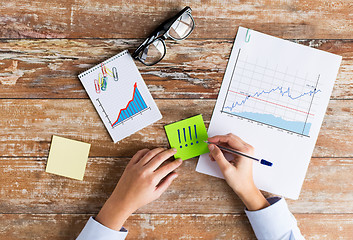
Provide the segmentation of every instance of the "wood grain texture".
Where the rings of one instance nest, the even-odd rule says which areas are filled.
[[[0,103],[0,111],[3,115],[0,119],[0,151],[3,156],[47,156],[52,135],[54,134],[87,142],[92,144],[90,156],[132,156],[133,153],[142,148],[167,147],[168,143],[163,126],[176,121],[202,113],[207,124],[210,120],[215,100],[193,100],[181,99],[157,100],[156,102],[164,118],[155,124],[151,125],[123,140],[114,144],[89,99],[64,99],[60,100],[22,99],[2,99]],[[353,157],[353,150],[351,143],[353,142],[351,118],[353,110],[353,101],[347,100],[331,100],[328,107],[326,116],[324,120],[314,152],[313,157]],[[171,111],[171,106],[177,106],[178,110]]]
[[[158,215],[152,214],[134,214],[129,218],[124,226],[130,231],[126,240],[135,239],[189,239],[224,240],[234,239],[255,240],[255,236],[245,215],[233,214],[162,214]],[[17,240],[19,236],[25,236],[29,239],[54,240],[65,240],[72,239],[77,236],[85,224],[90,215],[82,214],[73,214],[69,215],[63,214],[0,214],[0,239]],[[302,233],[307,240],[316,239],[331,239],[350,240],[353,229],[353,214],[294,214],[297,220]]]
[[[85,173],[84,181],[78,181],[51,174],[45,172],[47,158],[0,158],[0,194],[0,213],[63,213],[67,214],[82,213],[93,214],[97,213],[114,188],[130,158],[90,158]],[[240,200],[223,180],[195,172],[197,158],[186,161],[178,170],[179,176],[165,193],[157,200],[138,210],[138,213],[201,214],[244,213],[244,206]],[[300,197],[297,201],[288,200],[290,210],[294,213],[353,213],[353,193],[352,175],[353,167],[353,158],[312,158]],[[265,193],[266,197],[270,195]]]
[[[25,0],[18,0],[14,1],[1,1],[0,6],[0,37],[6,38],[144,38],[166,19],[171,17],[187,5],[192,8],[197,27],[190,37],[195,38],[233,38],[238,25],[244,26],[273,35],[285,38],[351,39],[353,34],[352,21],[353,3],[349,0],[323,0],[284,1],[278,0],[243,1],[202,1],[202,2],[174,0],[157,1],[153,0],[140,1],[106,0],[65,1]]]
[[[114,188],[131,156],[139,149],[169,146],[162,126],[169,123],[201,113],[208,126],[238,26],[242,26],[343,56],[343,60],[304,183],[299,200],[287,201],[298,222],[305,239],[351,239],[353,230],[353,147],[352,125],[353,107],[353,2],[349,0],[313,0],[291,1],[274,0],[210,1],[150,0],[143,1],[115,0],[52,1],[38,0],[0,1],[0,239],[42,239],[59,240],[74,239],[79,233],[89,217],[96,214]],[[186,5],[192,8],[197,27],[188,39],[180,42],[167,41],[167,55],[160,64],[149,67],[136,63],[163,115],[163,119],[116,144],[113,143],[77,77],[79,73],[126,49],[132,52],[154,28],[164,20],[172,16]],[[223,180],[194,172],[197,158],[183,162],[178,178],[161,198],[140,209],[124,224],[129,230],[128,239],[256,239],[243,210],[243,204]],[[84,180],[78,181],[44,172],[52,134],[88,142],[92,144]]]
[[[73,40],[61,39],[49,40],[42,39],[38,40],[0,40],[0,98],[84,98],[88,97],[77,77],[78,74],[125,49],[130,49],[131,53],[142,40],[125,39],[87,40]],[[161,63],[154,66],[147,67],[137,61],[135,61],[154,98],[178,98],[191,99],[208,98],[216,99],[218,94],[231,50],[233,40],[187,40],[179,42],[167,41],[167,54]],[[299,43],[343,56],[343,60],[332,95],[332,99],[353,99],[353,40],[298,40]]]

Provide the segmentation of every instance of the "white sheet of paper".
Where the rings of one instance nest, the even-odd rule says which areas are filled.
[[[162,118],[162,116],[138,70],[132,58],[127,50],[126,50],[82,73],[78,76],[103,122],[114,142],[116,142],[157,121]]]
[[[325,113],[342,58],[343,57],[277,38],[239,26],[237,34],[208,130],[208,136],[212,136],[233,133],[255,147],[255,156],[269,161],[273,163],[272,167],[262,165],[257,162],[253,163],[254,181],[259,189],[294,199],[298,198]],[[196,171],[220,178],[224,177],[217,164],[209,160],[208,154],[204,154],[199,159]]]

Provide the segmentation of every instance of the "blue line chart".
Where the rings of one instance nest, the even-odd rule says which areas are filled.
[[[243,100],[232,103],[232,105],[230,106],[225,106],[224,109],[228,109],[231,111],[238,106],[240,106],[244,105],[247,101],[249,99],[253,97],[254,98],[260,97],[260,96],[264,94],[268,94],[268,95],[274,92],[278,91],[281,96],[285,96],[286,95],[289,99],[294,100],[296,100],[300,98],[308,95],[309,96],[313,96],[321,91],[320,89],[316,89],[316,88],[307,92],[305,92],[295,97],[291,95],[290,90],[291,92],[290,87],[283,91],[283,87],[279,86],[277,87],[272,89],[268,91],[263,90],[260,92],[255,92],[254,94],[250,95],[246,95],[246,96]],[[244,95],[246,94],[238,93]],[[238,92],[233,92],[236,93]]]
[[[294,133],[303,136],[310,137],[310,129],[315,115],[316,97],[318,93],[325,92],[318,85],[320,78],[320,73],[318,75],[296,69],[292,69],[292,67],[279,64],[275,66],[267,63],[264,66],[263,61],[251,63],[253,59],[242,61],[239,60],[240,52],[240,48],[237,56],[221,110],[222,113],[235,116],[255,122],[266,125],[271,128],[274,127],[285,131],[290,134]],[[243,65],[238,66],[238,59]],[[238,73],[241,69],[242,73]],[[267,86],[266,88],[260,86]]]
[[[244,91],[237,92],[232,90],[228,88],[228,93],[234,93],[242,96],[242,100],[236,101],[231,103],[231,105],[225,105],[226,99],[223,106],[222,112],[244,118],[261,123],[301,135],[305,136],[309,136],[310,129],[311,127],[311,123],[307,121],[310,114],[313,118],[314,114],[310,112],[311,106],[315,95],[321,92],[321,90],[317,88],[317,82],[316,86],[311,88],[312,90],[301,93],[297,95],[292,95],[290,86],[285,88],[280,86],[273,88],[269,90],[264,90],[258,91],[252,94],[249,94]],[[285,116],[281,116],[277,114],[273,113],[274,114],[263,112],[254,112],[249,109],[238,108],[241,106],[247,106],[247,101],[250,99],[254,99],[265,103],[292,110],[292,111],[299,112],[303,114],[303,120],[291,120],[285,119]],[[310,105],[308,110],[303,110],[292,107],[287,105],[283,105],[274,101],[270,101],[265,98],[260,96],[275,94],[276,93],[282,97],[286,97],[292,101],[300,101],[300,99],[306,96],[311,97]]]

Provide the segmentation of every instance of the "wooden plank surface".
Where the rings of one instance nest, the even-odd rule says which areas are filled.
[[[202,113],[206,122],[210,120],[215,100],[195,100],[181,99],[157,100],[156,102],[161,112],[164,117],[155,124],[151,125],[116,144],[114,144],[89,99],[50,99],[46,100],[40,99],[2,99],[0,103],[0,111],[2,115],[0,122],[0,151],[2,156],[47,156],[52,135],[54,134],[87,142],[92,144],[90,156],[132,156],[133,153],[142,148],[167,147],[168,144],[163,125]],[[353,157],[352,139],[353,126],[351,122],[353,109],[353,100],[331,100],[327,112],[314,152],[313,157]],[[178,106],[178,111],[170,111],[171,106]]]
[[[13,1],[1,1],[0,6],[0,37],[5,38],[138,38],[145,37],[162,22],[182,9],[186,4],[192,8],[197,27],[190,37],[197,38],[233,38],[236,32],[235,25],[243,26],[284,38],[290,38],[345,39],[351,39],[353,33],[352,20],[353,4],[351,0],[323,0],[284,1],[278,0],[243,1],[215,1],[199,2],[175,0],[158,1],[150,0],[143,1],[105,0],[68,1],[22,0]]]
[[[88,98],[77,76],[78,74],[127,48],[132,52],[142,40],[128,39],[84,40],[80,39],[70,40],[65,39],[41,40],[0,40],[0,56],[2,67],[0,71],[0,98]],[[233,42],[233,40],[203,40],[186,40],[179,42],[168,41],[167,55],[160,64],[149,67],[135,61],[154,98],[197,98],[216,98],[220,87]],[[303,40],[298,42],[302,44],[344,56],[332,95],[332,99],[353,99],[353,40]]]
[[[130,158],[90,158],[87,167],[83,182],[69,179],[44,172],[47,158],[14,158],[0,158],[0,180],[1,184],[0,189],[0,213],[63,213],[67,214],[80,213],[94,214],[99,210],[114,188]],[[223,180],[195,172],[197,159],[195,158],[184,162],[182,166],[178,171],[180,176],[160,199],[138,210],[138,213],[205,213],[209,214],[236,213],[243,213],[245,207],[240,200]],[[352,178],[353,158],[312,158],[300,197],[297,201],[287,200],[292,213],[353,213],[353,193],[353,183],[347,180]]]
[[[95,0],[75,1],[14,0],[0,2],[0,180],[0,239],[73,239],[81,230],[89,216],[96,214],[113,189],[131,156],[140,148],[168,147],[163,125],[201,113],[208,126],[238,26],[242,26],[344,56],[315,149],[308,170],[299,200],[287,201],[306,239],[351,239],[353,228],[353,146],[352,126],[353,108],[353,2],[349,0],[337,1],[319,0],[287,1],[276,0],[244,1],[163,1]],[[127,48],[131,53],[154,28],[188,4],[192,9],[197,26],[189,39],[178,42],[167,40],[167,54],[161,63],[149,67],[136,63],[163,115],[163,119],[116,144],[110,138],[77,77],[79,73]],[[129,231],[128,239],[256,239],[243,211],[244,205],[223,180],[194,172],[197,158],[185,162],[179,170],[179,177],[160,199],[138,210],[125,224]],[[53,134],[88,142],[92,144],[84,181],[78,181],[46,173],[45,169],[51,138]],[[170,111],[177,105],[180,111]]]
[[[256,239],[248,221],[244,214],[157,214],[134,214],[128,220],[125,226],[130,230],[127,239],[205,239],[209,240],[228,239],[237,239],[252,240]],[[89,217],[89,215],[83,214],[0,214],[0,220],[3,224],[0,227],[0,239],[17,240],[19,236],[25,236],[29,239],[35,239],[48,240],[56,239],[60,240],[73,239],[73,236],[77,236]],[[307,240],[316,239],[331,239],[350,240],[353,229],[353,214],[295,214],[297,220],[302,233]]]

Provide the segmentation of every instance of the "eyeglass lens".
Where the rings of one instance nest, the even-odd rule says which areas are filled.
[[[146,65],[152,65],[160,61],[164,57],[166,50],[164,42],[160,39],[156,39],[151,43],[144,48],[138,55],[139,59]],[[185,38],[190,34],[194,27],[194,23],[192,18],[186,11],[175,21],[171,27],[168,32],[168,36],[175,40],[181,40]]]
[[[164,57],[166,49],[165,50],[165,46],[162,40],[158,39],[157,39],[148,45],[140,52],[139,57],[141,61],[148,65],[152,65],[157,62]]]
[[[187,13],[185,13],[181,16],[174,22],[169,31],[169,36],[173,38],[173,39],[180,40],[186,37],[192,31],[194,23],[191,16]]]

